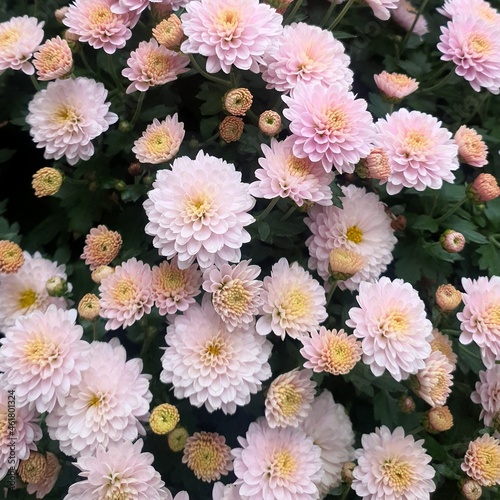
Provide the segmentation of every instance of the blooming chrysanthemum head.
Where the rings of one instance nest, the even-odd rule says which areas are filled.
[[[243,133],[244,127],[244,123],[242,118],[234,116],[227,116],[219,123],[219,134],[221,138],[227,143],[233,142],[237,142],[241,137]]]
[[[498,417],[500,410],[500,365],[496,364],[484,371],[479,372],[480,381],[476,383],[475,390],[471,395],[471,400],[475,403],[482,405],[480,416],[480,419],[484,419],[484,425],[489,427],[493,426],[497,427],[495,421]]]
[[[64,180],[62,173],[57,169],[49,167],[45,167],[40,169],[33,175],[32,184],[35,196],[39,197],[52,196],[58,192]]]
[[[163,19],[152,31],[154,37],[159,44],[170,50],[178,50],[184,35],[181,22],[178,16],[171,14],[167,19]]]
[[[35,494],[37,499],[44,498],[53,488],[59,476],[62,467],[56,455],[48,451],[45,456],[46,458],[46,465],[44,473],[40,480],[36,482],[31,481],[26,485],[27,491],[30,495]]]
[[[496,179],[493,175],[486,173],[480,173],[469,188],[469,195],[476,203],[481,204],[492,200],[500,196],[500,188]]]
[[[296,261],[290,265],[286,259],[282,258],[272,267],[270,276],[264,278],[262,296],[263,302],[262,315],[257,322],[257,332],[262,335],[266,335],[272,332],[284,339],[287,334],[293,338],[297,338],[309,332],[316,330],[323,321],[327,318],[325,293],[320,284],[305,270]]]
[[[453,416],[451,412],[447,406],[438,406],[432,408],[426,412],[422,421],[422,425],[426,431],[435,434],[446,431],[452,428],[453,424]]]
[[[116,258],[120,250],[122,243],[122,236],[116,231],[109,230],[105,225],[100,225],[96,228],[92,228],[87,236],[86,235],[84,250],[80,258],[84,259],[86,264],[89,266],[92,271],[102,265],[106,265]]]
[[[311,404],[314,399],[316,383],[311,380],[312,371],[295,369],[277,377],[271,384],[266,395],[265,406],[265,416],[270,427],[283,427],[290,426],[297,427],[307,416],[311,408]]]
[[[173,116],[167,116],[165,120],[161,121],[154,119],[152,123],[148,126],[139,139],[135,141],[132,150],[136,155],[138,161],[142,163],[160,164],[168,161],[176,155],[179,149],[185,134],[184,124],[178,121],[178,116],[176,112]]]
[[[365,264],[365,259],[359,254],[353,250],[342,248],[334,248],[330,251],[329,260],[329,268],[333,278],[336,281],[344,281],[353,277],[354,275],[362,270]]]
[[[210,432],[197,432],[187,439],[182,460],[193,472],[197,478],[203,481],[208,482],[219,480],[221,476],[226,474],[233,469],[231,454],[231,448],[226,444],[224,436]]]
[[[454,136],[454,139],[458,146],[459,157],[460,161],[469,165],[476,167],[484,167],[487,163],[487,159],[488,149],[480,134],[478,134],[475,130],[464,125],[462,125],[457,131]]]
[[[17,243],[7,240],[0,240],[0,273],[7,274],[13,274],[17,272],[21,267],[24,263],[24,257],[23,252],[21,248]]]
[[[461,469],[472,479],[481,485],[487,487],[500,484],[500,441],[487,434],[485,434],[470,443],[462,464]]]
[[[391,15],[391,11],[393,11],[397,6],[400,0],[363,0],[372,10],[375,16],[379,19],[385,21],[389,19]]]
[[[266,110],[260,114],[258,123],[259,129],[261,132],[269,136],[273,136],[277,134],[281,130],[281,126],[282,122],[281,117],[278,113],[272,110]]]
[[[57,80],[48,83],[47,88],[37,92],[29,105],[29,113],[26,118],[26,122],[30,125],[30,133],[38,148],[45,148],[44,158],[49,159],[61,159],[64,155],[70,165],[76,164],[80,159],[87,160],[94,154],[94,148],[91,141],[107,130],[109,126],[117,121],[118,117],[115,113],[109,112],[110,103],[105,102],[108,94],[103,84],[83,77],[72,79]]]
[[[384,276],[376,283],[361,282],[357,299],[360,308],[351,308],[349,312],[350,319],[346,322],[347,326],[354,328],[354,335],[362,340],[363,362],[369,365],[374,375],[381,376],[386,369],[397,380],[406,379],[410,374],[414,374],[425,367],[425,359],[431,354],[432,325],[426,317],[425,306],[415,289],[409,284],[400,279],[392,281]]]
[[[432,351],[439,351],[446,356],[449,362],[452,366],[456,366],[457,360],[457,356],[453,350],[453,345],[451,340],[448,336],[443,334],[437,329],[433,329],[432,333],[433,337],[430,343]]]
[[[429,32],[427,21],[423,15],[420,15],[416,21],[417,9],[407,0],[399,0],[396,6],[396,8],[390,11],[391,19],[408,32],[412,28],[412,32],[420,36],[422,36]]]
[[[80,317],[86,320],[92,321],[98,317],[101,308],[100,306],[99,299],[96,295],[91,293],[88,293],[83,296],[78,305],[78,313]]]
[[[179,412],[175,406],[167,403],[164,403],[154,408],[150,415],[149,422],[152,431],[156,434],[162,435],[171,432],[177,425],[180,419]]]
[[[223,98],[223,107],[226,111],[232,115],[237,116],[244,116],[249,109],[252,107],[253,97],[250,91],[246,88],[233,88],[226,92]]]
[[[73,64],[73,60],[72,53],[67,41],[58,36],[46,41],[38,50],[34,55],[33,65],[35,66],[38,80],[45,81],[54,80],[59,78],[63,78],[71,72]]]
[[[170,432],[169,433],[167,439],[168,445],[170,449],[174,452],[179,452],[183,450],[187,441],[189,434],[187,430],[183,427],[177,427]]]
[[[414,390],[416,394],[433,407],[441,406],[445,405],[448,397],[451,392],[451,388],[453,381],[452,371],[454,370],[454,366],[449,361],[446,355],[438,351],[433,351],[425,361],[425,366],[416,373],[415,380],[416,386]]]
[[[383,72],[374,76],[375,83],[379,89],[388,100],[392,102],[398,102],[418,89],[418,82],[414,79],[406,75],[398,73],[389,73],[386,71]]]
[[[450,284],[441,285],[437,288],[435,296],[435,301],[437,306],[442,312],[446,313],[450,313],[458,307],[462,301],[462,294],[454,286]]]
[[[451,19],[455,18],[461,15],[466,15],[470,17],[477,17],[489,23],[494,24],[500,22],[500,13],[488,2],[484,0],[445,0],[445,1],[442,7],[437,9],[441,14]]]
[[[440,241],[442,248],[446,251],[450,253],[458,253],[462,251],[465,246],[466,241],[464,235],[459,232],[454,230],[448,229],[440,236]]]
[[[44,476],[46,472],[47,466],[47,459],[45,455],[36,451],[32,451],[27,459],[20,461],[17,472],[23,482],[28,483],[35,483],[41,480]]]
[[[360,177],[364,178],[379,179],[377,180],[387,181],[391,171],[388,153],[382,148],[374,148],[366,158],[361,160],[360,162],[356,167],[356,171]]]
[[[403,427],[397,427],[392,433],[387,427],[383,426],[376,429],[374,433],[363,435],[361,441],[363,448],[356,450],[357,466],[353,471],[354,479],[352,487],[360,497],[372,500],[388,497],[397,498],[429,498],[436,487],[432,479],[436,473],[430,464],[431,458],[422,446],[423,440],[415,441],[412,435],[405,436]]]
[[[328,330],[324,327],[320,327],[319,332],[311,332],[310,337],[304,336],[300,338],[303,345],[300,351],[301,355],[307,360],[304,364],[304,368],[310,368],[317,372],[325,371],[334,375],[344,375],[350,372],[355,365],[361,358],[362,351],[360,342],[352,335],[348,335],[342,330]]]

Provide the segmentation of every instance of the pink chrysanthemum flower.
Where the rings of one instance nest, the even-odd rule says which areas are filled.
[[[414,374],[425,367],[425,360],[431,353],[432,325],[426,317],[425,306],[415,289],[409,284],[400,279],[391,280],[383,276],[378,282],[372,283],[364,282],[360,284],[357,300],[360,308],[351,308],[349,312],[350,319],[346,321],[346,325],[354,329],[354,335],[362,340],[363,362],[369,365],[372,372],[375,376],[381,376],[386,369],[397,381],[408,378],[409,374]]]
[[[355,252],[363,258],[364,264],[360,270],[347,280],[339,282],[339,288],[354,290],[358,288],[360,282],[365,281],[374,282],[393,260],[392,252],[397,241],[391,226],[391,221],[377,195],[373,193],[367,193],[365,189],[351,185],[342,188],[344,196],[340,198],[342,202],[342,208],[334,206],[324,207],[314,206],[305,220],[306,225],[310,228],[312,235],[306,241],[310,256],[308,264],[310,269],[316,270],[327,286],[330,275],[329,262],[330,254],[333,249],[337,248]]]
[[[5,70],[10,68],[14,70],[22,70],[25,74],[32,75],[35,71],[33,66],[29,60],[34,52],[37,50],[43,39],[44,35],[43,29],[44,23],[33,17],[23,16],[21,17],[14,17],[6,22],[0,23],[0,75]]]
[[[437,11],[450,19],[464,15],[468,17],[475,17],[492,24],[499,23],[500,21],[500,13],[492,7],[490,3],[484,0],[445,0],[445,2],[441,8],[437,8]]]
[[[51,492],[55,485],[62,467],[57,457],[54,453],[48,452],[46,454],[46,466],[43,478],[39,481],[35,483],[28,483],[26,486],[27,494],[34,495],[36,499],[42,499]]]
[[[439,351],[433,351],[425,361],[425,367],[418,371],[415,377],[416,386],[414,392],[432,407],[444,406],[450,393],[453,382],[453,377],[452,372],[455,368],[444,354]]]
[[[127,78],[132,82],[126,89],[127,94],[131,93],[135,91],[145,92],[152,86],[162,85],[169,82],[176,80],[178,75],[189,71],[186,67],[189,63],[189,58],[184,55],[166,48],[158,44],[153,37],[149,42],[144,41],[140,42],[138,48],[131,53],[127,63],[128,67],[122,70],[122,75]]]
[[[309,438],[321,449],[321,457],[324,473],[321,478],[316,484],[319,490],[319,498],[324,498],[330,490],[340,484],[342,467],[345,462],[351,461],[354,457],[354,434],[351,422],[343,405],[334,402],[333,396],[328,390],[324,390],[313,402],[307,418],[302,422],[301,427]]]
[[[45,312],[36,311],[29,315],[19,318],[13,326],[5,330],[5,337],[0,340],[0,369],[3,373],[2,380],[9,388],[16,390],[16,404],[21,407],[28,404],[35,407],[41,413],[52,410],[57,403],[62,405],[72,386],[81,382],[81,372],[88,367],[88,344],[82,340],[83,328],[75,323],[77,315],[76,310],[65,311],[51,304]]]
[[[334,166],[338,172],[352,173],[357,162],[369,154],[373,146],[373,140],[375,131],[371,114],[367,110],[367,102],[362,99],[355,99],[354,95],[338,83],[327,87],[319,83],[306,84],[302,83],[296,86],[292,96],[281,96],[289,108],[283,111],[284,116],[290,120],[290,129],[293,134],[294,142],[292,150],[294,155],[300,158],[308,158],[314,162],[321,162],[325,171],[330,172]]]
[[[261,273],[261,267],[254,265],[250,265],[250,261],[242,261],[234,266],[227,264],[222,265],[219,269],[215,267],[208,268],[204,274],[203,290],[212,294],[212,303],[216,312],[225,323],[229,330],[254,322],[254,318],[259,312],[259,308],[262,304],[261,294],[262,282],[255,279]]]
[[[122,236],[116,231],[111,231],[104,225],[100,225],[95,228],[91,228],[90,232],[86,236],[84,249],[80,258],[85,260],[85,264],[89,265],[91,272],[100,266],[109,264],[116,258],[121,248],[122,242]]]
[[[323,205],[332,205],[332,193],[329,186],[333,180],[335,175],[331,172],[326,173],[320,162],[313,162],[307,158],[297,158],[292,152],[294,140],[291,136],[283,141],[277,141],[271,138],[271,146],[261,145],[264,157],[259,159],[260,168],[255,171],[255,175],[258,180],[250,185],[250,193],[257,197],[269,199],[279,197],[292,199],[298,206],[302,206],[306,200]]]
[[[286,258],[282,258],[271,268],[271,275],[264,278],[262,296],[263,301],[262,314],[256,325],[257,332],[262,335],[266,335],[272,332],[284,340],[286,335],[296,339],[307,333],[318,329],[320,324],[327,318],[325,293],[320,284],[305,270],[296,261],[290,265]]]
[[[352,335],[347,335],[343,329],[337,330],[328,330],[324,327],[320,327],[319,332],[311,332],[310,337],[303,335],[300,339],[303,345],[300,351],[301,355],[307,360],[303,367],[312,369],[316,372],[320,372],[325,371],[334,375],[344,375],[350,372],[355,365],[361,358],[362,351],[360,342]]]
[[[200,407],[204,404],[209,413],[221,408],[225,414],[233,414],[239,406],[245,406],[250,400],[250,396],[261,390],[261,382],[271,376],[271,370],[268,361],[272,347],[271,343],[256,333],[252,324],[230,331],[215,310],[206,297],[201,306],[194,304],[181,316],[175,316],[171,325],[167,327],[166,343],[167,347],[161,359],[163,368],[159,379],[165,383],[173,383],[176,398],[188,397],[193,406]]]
[[[159,3],[163,0],[112,0],[112,4],[111,8],[113,12],[120,14],[130,14],[135,16],[137,20],[142,12],[151,4],[155,3]]]
[[[174,257],[171,262],[164,261],[158,266],[152,267],[152,292],[154,301],[156,306],[159,310],[160,315],[174,314],[178,311],[186,311],[191,304],[195,303],[194,297],[198,296],[201,292],[200,288],[202,283],[202,275],[195,263],[184,270],[178,267],[177,257]]]
[[[461,469],[471,478],[482,486],[488,487],[500,484],[500,441],[487,434],[485,434],[470,443],[462,464]]]
[[[67,41],[58,36],[46,41],[38,50],[34,55],[33,65],[36,67],[38,81],[49,81],[64,77],[72,71],[73,61],[72,53]]]
[[[428,24],[424,16],[420,15],[416,23],[415,22],[417,11],[415,7],[407,0],[399,0],[395,9],[391,10],[390,13],[392,20],[408,32],[413,25],[413,33],[422,36],[429,32]]]
[[[461,324],[461,334],[459,340],[464,345],[474,342],[480,347],[482,360],[487,368],[493,367],[496,361],[500,359],[500,277],[494,276],[490,278],[480,277],[476,280],[462,278],[462,285],[465,292],[462,296],[464,307],[463,311],[458,313],[457,317]]]
[[[399,0],[364,0],[367,5],[372,9],[374,16],[381,20],[385,21],[390,19],[391,13],[394,9],[396,9],[399,3]]]
[[[167,500],[171,497],[160,475],[153,467],[154,456],[150,453],[142,452],[143,442],[141,438],[135,444],[127,441],[111,446],[108,451],[102,446],[98,446],[94,456],[80,457],[74,465],[82,472],[78,473],[84,480],[71,485],[64,500],[85,499],[93,500],[102,499],[130,499]]]
[[[453,345],[451,340],[448,336],[443,334],[437,329],[433,329],[432,334],[433,338],[430,343],[432,351],[439,351],[445,355],[451,365],[456,366],[457,362],[457,356],[453,350]]]
[[[300,370],[297,368],[278,376],[273,380],[267,392],[265,403],[265,414],[269,427],[284,427],[288,426],[297,427],[307,416],[311,408],[311,404],[314,400],[316,383],[311,378],[312,370]]]
[[[463,125],[455,132],[454,140],[458,146],[458,152],[460,161],[461,161],[475,167],[483,167],[488,163],[487,158],[488,150],[487,146],[482,139],[482,136],[473,129]]]
[[[285,26],[283,32],[264,56],[262,79],[267,83],[266,88],[286,92],[292,90],[300,82],[308,83],[319,82],[327,86],[336,83],[340,84],[344,90],[349,90],[353,80],[353,73],[349,68],[350,58],[345,53],[343,44],[335,39],[331,32],[303,23],[295,23]]]
[[[385,149],[388,155],[391,170],[386,187],[389,194],[398,194],[403,187],[413,188],[421,192],[427,187],[434,189],[440,189],[444,181],[453,182],[455,178],[452,171],[458,169],[458,148],[449,131],[441,126],[441,122],[431,115],[415,111],[409,111],[403,108],[379,120],[376,124],[377,129],[376,144]]]
[[[221,482],[215,482],[213,486],[212,495],[212,500],[242,500],[238,492],[239,488],[233,483],[229,484],[224,484]]]
[[[178,121],[178,116],[176,112],[173,116],[167,116],[165,120],[161,121],[154,119],[152,123],[148,126],[139,139],[135,141],[132,150],[136,155],[138,161],[142,163],[159,164],[166,162],[173,158],[178,152],[185,134],[184,124]]]
[[[187,268],[196,258],[202,270],[214,264],[220,266],[227,262],[240,262],[242,244],[250,241],[250,234],[243,228],[255,221],[249,213],[256,201],[249,193],[249,185],[241,182],[241,173],[236,171],[234,165],[200,151],[194,160],[187,157],[179,157],[171,164],[171,169],[159,171],[144,206],[149,222],[146,226],[146,233],[154,237],[153,244],[168,260],[178,254],[179,268]]]
[[[59,265],[55,262],[45,259],[37,251],[33,256],[23,251],[24,263],[15,274],[5,275],[0,275],[0,289],[2,293],[2,300],[0,300],[0,331],[4,331],[6,327],[13,325],[18,317],[30,314],[37,310],[44,312],[51,304],[55,304],[58,308],[66,309],[66,301],[64,297],[50,297],[47,291],[46,284],[51,277],[57,277],[66,281],[65,265]],[[68,292],[73,288],[68,284]]]
[[[262,500],[264,491],[266,500],[282,500],[286,498],[297,500],[304,500],[317,499],[319,494],[316,484],[320,481],[323,474],[322,463],[320,458],[321,450],[300,428],[289,427],[281,428],[271,428],[265,419],[260,418],[255,422],[251,423],[245,437],[237,437],[241,448],[232,449],[234,460],[234,472],[237,478],[235,484],[239,489],[239,496],[248,500]]]
[[[184,33],[188,38],[181,46],[181,50],[185,53],[199,54],[208,57],[206,65],[207,72],[216,73],[221,70],[228,74],[233,65],[243,70],[249,70],[255,73],[259,73],[259,63],[263,63],[263,57],[282,31],[282,16],[269,6],[261,3],[257,0],[202,0],[198,2],[189,2],[186,6],[186,13],[181,16]]]
[[[109,320],[105,324],[105,330],[115,330],[121,327],[126,327],[131,325],[145,314],[149,314],[154,302],[152,291],[152,275],[150,266],[134,258],[133,257],[115,268],[115,272],[101,282],[99,289],[100,293],[100,316]]]
[[[7,393],[7,389],[3,384],[0,390],[0,481],[4,478],[12,466],[16,470],[20,460],[24,460],[28,459],[31,450],[37,450],[36,442],[42,438],[42,430],[38,424],[39,420],[39,415],[34,408],[30,409],[26,406],[16,406],[11,394]],[[10,454],[13,438],[15,438],[15,452],[13,456]],[[13,405],[15,408],[14,416],[12,412]]]
[[[480,417],[484,421],[484,425],[489,427],[497,423],[500,417],[500,365],[496,364],[485,371],[480,371],[479,373],[480,381],[475,384],[475,390],[471,395],[471,399],[473,402],[482,406]]]
[[[89,356],[90,366],[82,372],[82,380],[76,385],[72,386],[62,405],[56,405],[54,409],[47,417],[46,422],[51,439],[58,440],[61,452],[74,457],[90,455],[101,445],[107,448],[110,444],[136,440],[139,434],[144,435],[145,431],[141,422],[147,422],[149,417],[149,407],[152,397],[149,387],[150,375],[142,374],[143,364],[141,359],[135,358],[128,361],[125,349],[119,342],[117,338],[113,338],[109,343],[95,342],[91,343]]]
[[[355,452],[358,463],[353,472],[354,477],[352,488],[358,496],[364,499],[373,500],[383,498],[416,500],[417,499],[428,499],[436,487],[432,480],[435,474],[434,468],[430,465],[431,458],[423,447],[423,440],[415,441],[412,435],[405,436],[403,427],[398,427],[392,432],[385,426],[376,429],[374,433],[363,435],[361,441],[363,447]]]
[[[184,7],[188,4],[190,0],[156,0],[157,4],[150,7],[154,7],[157,10],[165,9],[166,12],[175,11],[179,10],[180,8]]]
[[[406,75],[398,73],[389,73],[385,71],[381,73],[373,76],[377,86],[387,99],[397,102],[416,91],[419,86],[418,82],[414,79],[409,77]]]
[[[26,122],[30,125],[30,133],[38,148],[45,148],[44,158],[60,160],[64,155],[70,165],[76,164],[80,159],[87,160],[94,154],[94,147],[91,141],[107,130],[109,126],[117,121],[118,117],[115,113],[109,112],[110,103],[105,102],[108,94],[103,84],[84,77],[73,79],[57,80],[49,83],[46,89],[37,92],[29,105],[29,113],[26,118]]]
[[[441,27],[442,34],[437,47],[442,53],[441,59],[445,61],[452,61],[456,66],[455,73],[467,80],[473,89],[478,92],[483,88],[494,94],[500,94],[500,23],[491,24],[481,19],[467,16],[459,16],[448,22],[446,27]]]

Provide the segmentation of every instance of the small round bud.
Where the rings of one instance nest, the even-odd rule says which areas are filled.
[[[154,37],[159,44],[170,50],[179,50],[184,34],[180,19],[172,13],[168,18],[161,21],[152,31]]]
[[[331,250],[329,258],[330,268],[330,272],[335,281],[343,281],[350,278],[364,267],[365,263],[364,258],[356,252],[351,250],[339,248],[335,248]]]
[[[96,268],[91,274],[91,278],[95,283],[99,284],[103,281],[102,280],[106,278],[115,272],[115,268],[105,265],[101,265]]]
[[[13,274],[17,272],[24,263],[24,257],[22,251],[19,245],[11,241],[7,240],[0,240],[0,273],[7,274]]]
[[[154,181],[154,176],[152,175],[145,175],[142,180],[143,184],[148,185],[152,185]]]
[[[440,237],[440,241],[442,248],[446,251],[450,253],[458,253],[464,249],[465,243],[465,238],[462,233],[449,229],[444,232]]]
[[[436,291],[435,297],[435,301],[438,308],[444,313],[450,313],[458,307],[462,300],[462,296],[461,292],[456,289],[452,284],[440,285]]]
[[[351,484],[354,478],[353,473],[353,471],[356,466],[357,465],[353,462],[345,462],[342,466],[341,474],[341,478],[343,483]]]
[[[410,414],[414,412],[416,408],[416,405],[412,397],[407,395],[404,395],[399,399],[398,404],[400,409],[402,413],[406,414]]]
[[[482,493],[482,488],[480,484],[475,481],[471,479],[465,479],[460,482],[460,489],[463,496],[466,500],[480,500]]]
[[[259,117],[258,125],[261,132],[269,136],[273,136],[279,133],[281,129],[282,122],[281,117],[277,112],[271,110],[267,110],[262,113]]]
[[[142,172],[142,168],[140,163],[138,162],[134,162],[130,164],[128,168],[128,173],[132,176],[139,176]]]
[[[223,108],[229,113],[236,116],[244,116],[251,107],[253,101],[253,97],[250,91],[246,88],[235,88],[226,92],[223,98]]]
[[[42,197],[54,195],[58,192],[63,182],[63,175],[59,170],[49,167],[40,168],[33,176],[32,181],[32,186],[37,197]]]
[[[91,181],[88,186],[88,190],[92,192],[95,192],[98,188],[99,187],[97,182],[95,181]]]
[[[63,21],[66,16],[67,12],[68,12],[69,8],[68,6],[65,6],[58,9],[54,12],[54,16],[57,21],[62,24],[63,24]]]
[[[119,131],[122,132],[130,132],[133,128],[133,126],[129,121],[125,120],[120,120],[118,126]]]
[[[97,318],[101,309],[99,299],[96,295],[91,293],[87,293],[87,294],[83,296],[78,305],[78,312],[81,318],[91,321]]]
[[[422,422],[423,427],[430,433],[436,434],[442,432],[449,430],[453,425],[453,417],[448,407],[446,405],[441,407],[436,407],[432,408],[425,413]]]
[[[219,125],[219,132],[220,136],[224,141],[228,143],[237,141],[241,138],[243,131],[244,127],[244,123],[242,119],[238,117],[232,116],[226,116]]]
[[[28,459],[20,461],[17,472],[23,482],[28,483],[36,483],[43,479],[47,466],[47,461],[46,456],[40,453],[35,451],[31,451]]]
[[[500,196],[500,188],[495,177],[493,175],[486,173],[481,173],[468,188],[468,196],[475,202],[479,204],[490,201]]]
[[[164,403],[154,408],[149,419],[149,423],[152,431],[156,434],[161,435],[168,434],[169,432],[173,431],[179,422],[180,418],[179,412],[175,406],[167,403]]]
[[[403,231],[406,227],[407,221],[405,216],[404,215],[400,215],[395,218],[395,219],[391,221],[391,228],[395,231]]]
[[[122,192],[126,190],[127,186],[128,185],[124,182],[125,181],[119,180],[115,182],[114,187],[118,192]]]
[[[361,160],[356,167],[356,171],[360,177],[387,181],[391,171],[389,163],[389,158],[386,151],[382,148],[374,148],[366,158]]]
[[[187,430],[183,427],[177,427],[169,433],[167,437],[168,443],[169,448],[174,452],[179,452],[183,450],[186,444],[189,434]]]
[[[45,287],[48,294],[53,297],[61,297],[66,294],[68,290],[68,286],[66,280],[59,276],[53,276],[47,280]]]

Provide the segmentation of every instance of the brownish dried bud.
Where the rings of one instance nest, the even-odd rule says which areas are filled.
[[[480,500],[482,493],[482,488],[479,483],[471,479],[465,479],[460,482],[460,486],[461,492],[463,496],[466,500]]]
[[[142,168],[140,163],[138,162],[134,162],[130,164],[128,168],[128,173],[132,176],[139,176],[142,172]]]
[[[349,484],[351,484],[354,478],[353,473],[353,471],[355,467],[356,466],[354,462],[346,462],[342,465],[341,476],[342,482]]]
[[[91,278],[95,283],[99,284],[103,281],[102,280],[109,276],[115,272],[114,268],[106,265],[102,265],[98,267],[91,273]]]
[[[407,395],[404,395],[399,399],[398,404],[400,409],[402,413],[406,414],[410,414],[414,412],[416,408],[415,402],[414,401],[412,397]]]
[[[91,321],[97,318],[99,315],[101,307],[100,306],[99,299],[96,295],[91,293],[87,293],[87,294],[83,296],[78,305],[78,312],[81,318]]]
[[[395,231],[403,231],[406,227],[407,221],[405,216],[403,215],[398,215],[391,223],[391,228]]]
[[[461,292],[456,289],[452,284],[440,285],[436,291],[435,297],[435,301],[437,306],[441,311],[445,313],[449,313],[456,309],[460,304],[462,300],[462,296]]]
[[[46,456],[40,453],[35,451],[31,451],[28,459],[20,461],[17,472],[21,479],[26,483],[37,483],[44,477],[47,466],[47,461]]]
[[[441,407],[436,407],[432,408],[425,413],[422,422],[423,427],[430,433],[436,434],[442,432],[449,430],[453,425],[453,417],[448,407],[446,405]]]
[[[13,274],[17,272],[24,263],[24,257],[21,249],[19,245],[11,241],[7,240],[0,240],[0,273],[7,274]]]
[[[235,116],[244,116],[251,107],[253,101],[253,97],[250,91],[246,88],[235,88],[226,92],[223,98],[223,108],[229,113]]]
[[[244,127],[244,123],[242,119],[238,117],[232,116],[226,116],[219,126],[219,132],[220,136],[224,141],[228,143],[237,141],[241,138],[243,131]]]
[[[188,431],[183,427],[177,427],[169,433],[167,438],[169,447],[173,452],[179,452],[183,450],[186,444],[187,438],[188,440],[189,435]]]

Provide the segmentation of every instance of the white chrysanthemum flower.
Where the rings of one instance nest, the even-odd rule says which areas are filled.
[[[475,390],[471,395],[471,399],[473,402],[482,406],[480,418],[484,420],[484,426],[492,426],[494,419],[500,419],[500,365],[496,364],[494,366],[484,371],[479,372],[480,381],[475,384]]]

